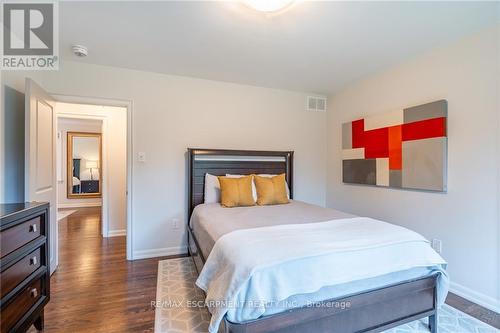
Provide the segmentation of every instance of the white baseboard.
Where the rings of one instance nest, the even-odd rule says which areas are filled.
[[[472,302],[482,306],[495,312],[500,313],[500,301],[494,298],[475,291],[471,289],[456,283],[452,282],[450,284],[450,291],[455,294],[464,298]]]
[[[58,210],[60,208],[78,208],[97,207],[101,207],[102,204],[101,203],[93,202],[83,202],[81,203],[58,203],[57,206]]]
[[[127,231],[126,229],[122,229],[120,230],[109,230],[108,233],[107,237],[125,236],[126,236]]]
[[[156,249],[142,250],[138,250],[133,252],[133,260],[151,258],[166,256],[186,254],[188,252],[187,250],[187,246],[180,246],[178,247],[160,248]]]

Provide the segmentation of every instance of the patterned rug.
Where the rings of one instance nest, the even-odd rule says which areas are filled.
[[[198,276],[191,258],[187,258],[171,259],[159,262],[156,300],[155,304],[155,333],[206,333],[210,319],[210,313],[203,307],[204,293],[193,284]],[[500,331],[466,314],[445,304],[439,311],[439,333],[499,333]],[[389,330],[383,333],[428,333],[427,319],[412,322]]]

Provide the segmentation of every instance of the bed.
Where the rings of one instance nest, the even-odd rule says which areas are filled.
[[[223,319],[224,332],[379,332],[420,318],[429,317],[429,327],[431,332],[437,332],[438,285],[439,275],[424,269],[411,269],[362,280],[337,284],[332,288],[326,287],[310,293],[294,295],[284,300],[293,307],[284,307],[282,303],[271,306],[267,304],[255,319],[247,313],[228,311]],[[293,200],[293,152],[216,150],[202,149],[188,149],[189,173],[189,219],[188,234],[189,252],[200,273],[212,251],[219,253],[219,249],[213,250],[219,238],[228,239],[227,235],[237,237],[239,231],[247,232],[251,229],[260,232],[260,238],[265,238],[264,232],[278,232],[283,225],[295,225],[295,228],[310,228],[318,224],[336,226],[332,221],[344,222],[356,218],[352,215],[292,200],[290,204],[258,207],[223,208],[218,204],[203,204],[204,177],[207,172],[214,175],[237,174],[278,174],[285,173],[291,197]],[[240,242],[244,243],[246,239],[241,237]],[[348,308],[338,305],[349,304]],[[328,306],[309,306],[319,304]]]

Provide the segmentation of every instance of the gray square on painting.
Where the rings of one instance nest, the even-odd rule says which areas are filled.
[[[404,110],[404,123],[409,123],[423,120],[428,119],[444,117],[447,117],[447,102],[448,101],[444,100],[437,101],[421,105],[405,109]]]
[[[352,149],[352,123],[350,122],[346,123],[343,123],[342,126],[342,149]]]
[[[401,188],[402,186],[402,171],[400,170],[389,170],[389,186],[395,188]]]
[[[346,183],[363,184],[372,185],[376,185],[376,159],[355,159],[351,160],[343,160],[343,182]]]
[[[403,166],[402,175],[402,187],[405,188],[426,190],[439,191],[446,191],[447,165],[446,155],[447,147],[447,138],[443,137],[433,138],[420,140],[408,141],[403,142],[402,149],[402,162]]]

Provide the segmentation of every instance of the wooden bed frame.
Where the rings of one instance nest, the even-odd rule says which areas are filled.
[[[322,333],[380,332],[428,316],[430,333],[437,333],[437,275],[402,282],[318,303],[313,306],[297,308],[280,313],[263,317],[243,323],[233,323],[224,318],[224,333],[262,333],[266,332],[281,333]],[[196,149],[189,148],[188,153],[189,183],[188,190],[189,212],[188,221],[196,205],[203,203],[205,173],[216,175],[235,174],[278,174],[285,173],[290,190],[290,197],[293,198],[293,151],[263,151]],[[202,251],[188,222],[188,249],[199,273],[206,259]]]

